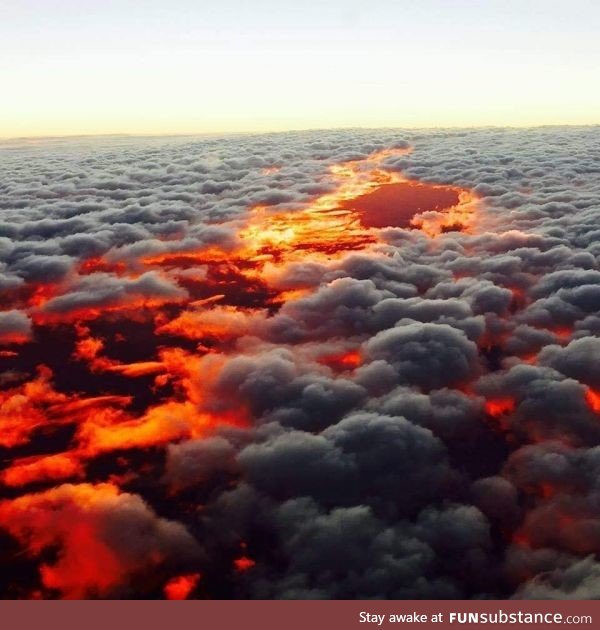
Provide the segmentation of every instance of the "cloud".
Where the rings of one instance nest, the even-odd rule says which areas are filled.
[[[416,385],[428,390],[468,382],[476,375],[478,370],[476,345],[465,337],[463,332],[446,324],[434,324],[408,323],[381,332],[370,339],[366,345],[366,353],[369,358],[383,360],[390,364],[397,373],[399,383]]]
[[[37,556],[52,545],[59,549],[55,562],[46,562],[40,565],[40,580],[46,588],[57,590],[68,598],[104,597],[118,593],[120,588],[126,590],[132,576],[156,569],[167,559],[170,563],[177,559],[183,564],[192,561],[199,551],[195,542],[181,524],[158,518],[139,496],[120,493],[117,488],[109,484],[63,485],[41,493],[28,495],[0,503],[0,521],[4,527],[23,543],[30,555]]]
[[[7,570],[0,592],[7,597],[415,598],[596,598],[600,518],[597,506],[600,382],[597,363],[600,317],[598,129],[597,128],[421,130],[347,130],[214,138],[51,140],[2,151],[3,173],[0,232],[0,363],[0,412],[3,500],[0,511]],[[349,200],[395,178],[453,186],[472,196],[474,212],[462,230],[446,224],[437,233],[394,227],[369,232],[353,214]]]
[[[31,321],[25,314],[17,310],[0,312],[0,342],[3,343],[19,342],[27,340],[31,334]]]

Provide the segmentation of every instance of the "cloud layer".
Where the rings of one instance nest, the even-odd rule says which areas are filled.
[[[60,140],[0,148],[4,176],[0,186],[0,362],[1,534],[7,550],[0,589],[5,597],[390,598],[598,598],[600,515],[596,494],[600,436],[599,308],[600,130],[596,128],[549,128],[528,130],[398,131],[332,131],[215,138]],[[352,199],[386,184],[409,179],[461,191],[459,205],[417,213],[409,225],[382,227],[362,224],[352,210]]]

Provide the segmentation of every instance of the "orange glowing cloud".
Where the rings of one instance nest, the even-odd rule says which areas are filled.
[[[96,414],[81,425],[77,435],[83,451],[89,456],[94,456],[100,453],[131,448],[145,448],[200,435],[203,429],[211,426],[211,419],[197,412],[193,404],[189,402],[176,402],[172,401],[152,407],[140,418],[130,418],[123,416],[116,419]]]
[[[88,258],[79,265],[78,272],[82,275],[87,275],[98,272],[109,273],[122,274],[126,272],[126,265],[122,262],[117,262],[111,263],[100,257],[95,257],[93,258]]]
[[[163,372],[164,367],[161,361],[144,361],[143,362],[139,362],[127,364],[115,364],[110,366],[107,371],[121,374],[125,376],[133,378]]]
[[[0,474],[1,481],[7,486],[16,487],[36,482],[54,481],[72,478],[82,478],[84,474],[83,465],[73,453],[61,453],[47,456],[38,456],[17,460]]]
[[[25,384],[0,393],[0,445],[9,448],[22,444],[27,443],[33,430],[48,423],[47,412],[68,401],[68,395],[56,392],[50,384],[51,374],[49,369],[42,367],[38,371],[38,376]]]
[[[108,303],[99,307],[72,308],[63,311],[43,310],[31,312],[32,321],[36,324],[50,326],[62,323],[68,323],[75,324],[79,322],[88,322],[109,316],[118,317],[135,321],[144,321],[152,318],[154,312],[165,305],[184,302],[183,298],[169,297],[139,297],[127,299],[127,301]]]
[[[28,288],[29,296],[27,300],[27,306],[33,308],[41,308],[49,301],[61,293],[61,286],[58,284],[31,284]]]
[[[362,357],[360,351],[356,350],[350,350],[340,354],[325,355],[319,358],[318,362],[331,368],[336,371],[352,370],[360,366],[362,362]]]
[[[99,356],[104,347],[104,342],[100,339],[89,337],[85,337],[76,343],[73,355],[76,358],[88,363],[92,371],[103,371],[109,369],[113,364],[112,360]]]
[[[186,310],[177,317],[158,327],[156,333],[176,335],[197,340],[209,338],[216,339],[222,342],[234,338],[242,336],[248,333],[256,323],[266,317],[266,311],[251,311],[230,306],[222,306],[218,305],[206,310]]]
[[[79,598],[108,595],[112,589],[125,581],[129,575],[158,563],[161,557],[150,554],[127,555],[112,548],[106,539],[104,529],[116,510],[131,508],[145,510],[144,505],[132,495],[121,494],[115,486],[105,483],[97,484],[63,485],[40,493],[25,495],[13,500],[0,503],[0,525],[21,542],[30,556],[38,556],[49,547],[58,546],[59,552],[53,564],[44,563],[40,565],[40,575],[42,584],[45,588],[58,590],[66,598]]]
[[[436,210],[426,211],[416,215],[410,224],[419,229],[432,238],[434,238],[445,232],[454,231],[472,232],[477,214],[477,206],[479,201],[476,195],[470,191],[466,190],[461,190],[458,195],[459,199],[458,203],[450,207],[443,210]]]
[[[242,401],[231,401],[226,409],[211,410],[211,389],[225,361],[224,357],[217,355],[195,356],[176,349],[165,349],[161,354],[161,367],[177,389],[183,400],[172,400],[149,407],[140,417],[134,417],[119,410],[95,409],[90,404],[90,410],[85,420],[81,422],[76,436],[82,453],[87,457],[92,457],[100,453],[131,448],[146,448],[184,439],[196,438],[208,434],[220,425],[246,426],[248,422],[247,413]]]
[[[125,364],[100,355],[104,348],[104,342],[100,339],[88,336],[85,337],[76,342],[73,357],[87,363],[91,371],[96,372],[109,372],[121,374],[125,376],[133,378],[150,374],[155,374],[163,371],[164,365],[159,361],[147,361]]]

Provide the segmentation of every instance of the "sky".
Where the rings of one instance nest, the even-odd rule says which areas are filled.
[[[600,4],[594,1],[516,0],[491,1],[413,0],[305,0],[292,3],[286,0],[146,1],[0,0],[0,137],[127,133],[140,134],[220,133],[347,127],[414,127],[571,124],[600,124],[600,87],[596,77],[600,61],[600,44],[595,31],[600,20]]]

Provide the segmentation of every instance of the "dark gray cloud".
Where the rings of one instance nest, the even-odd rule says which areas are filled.
[[[8,311],[0,312],[0,340],[5,339],[9,340],[29,337],[31,333],[31,321],[25,314],[17,310],[12,310]]]
[[[437,324],[405,323],[380,332],[367,342],[365,350],[368,357],[375,360],[383,360],[390,364],[396,372],[399,383],[419,386],[427,390],[466,383],[478,373],[478,354],[476,345],[461,331],[446,324]]]

